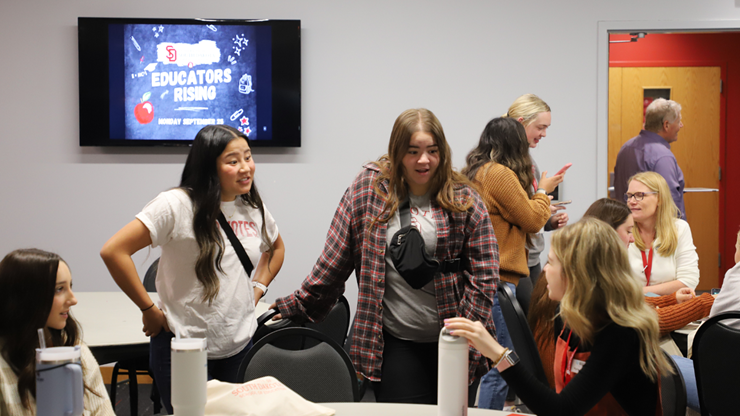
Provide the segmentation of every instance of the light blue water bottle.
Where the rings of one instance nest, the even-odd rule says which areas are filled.
[[[83,412],[83,384],[80,346],[73,347],[56,347],[36,349],[36,400],[38,416],[81,416]]]

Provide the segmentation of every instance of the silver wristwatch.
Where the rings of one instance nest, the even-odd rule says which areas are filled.
[[[252,286],[261,289],[263,292],[263,297],[267,294],[268,288],[268,287],[263,284],[259,282],[254,281],[253,283],[252,281]]]
[[[511,367],[519,362],[519,358],[517,354],[512,350],[508,350],[505,354],[499,361],[496,367],[499,373]]]

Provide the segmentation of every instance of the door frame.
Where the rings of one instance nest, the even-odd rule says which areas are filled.
[[[727,20],[725,21],[599,21],[597,36],[597,113],[596,174],[596,196],[601,197],[608,197],[607,190],[604,184],[608,184],[608,108],[609,34],[614,33],[637,32],[657,33],[684,32],[692,31],[705,32],[740,31],[740,20]]]
[[[598,21],[597,80],[597,156],[596,195],[600,197],[607,196],[608,172],[608,133],[609,99],[608,95],[609,83],[609,35],[615,33],[644,32],[651,33],[692,32],[720,32],[727,31],[736,32],[740,31],[740,20],[729,20],[725,21]],[[720,180],[719,187],[719,251],[722,255],[722,262],[719,266],[719,283],[722,283],[727,262],[725,252],[726,226],[726,212],[725,208],[726,190],[726,180]],[[726,79],[727,63],[709,60],[698,61],[664,61],[652,63],[641,61],[630,61],[630,66],[637,63],[641,66],[719,66],[721,70],[721,79]],[[719,162],[721,170],[726,173],[726,97],[724,93],[720,95],[720,149]],[[622,62],[616,66],[627,66]]]

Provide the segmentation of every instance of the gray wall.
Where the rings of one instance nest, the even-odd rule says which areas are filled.
[[[574,201],[569,210],[572,219],[578,219],[593,200],[606,194],[597,192],[597,26],[599,21],[702,21],[740,19],[740,0],[570,1],[386,1],[201,1],[1,0],[0,11],[0,56],[2,60],[0,123],[0,194],[2,201],[0,255],[19,247],[35,246],[60,253],[71,266],[77,291],[118,290],[97,254],[102,244],[159,192],[176,185],[186,156],[186,150],[95,149],[78,147],[77,17],[153,17],[278,18],[302,20],[303,148],[286,150],[255,150],[256,181],[279,226],[287,248],[285,264],[267,297],[271,300],[295,289],[307,274],[319,254],[337,202],[363,163],[384,153],[394,118],[408,107],[426,107],[438,114],[454,152],[454,165],[459,169],[488,119],[502,114],[517,95],[534,91],[553,107],[553,123],[548,136],[533,153],[543,169],[553,172],[569,161],[574,163],[565,180],[565,197]],[[158,250],[143,250],[134,257],[141,274],[158,254]],[[351,279],[347,296],[353,301],[356,291]]]

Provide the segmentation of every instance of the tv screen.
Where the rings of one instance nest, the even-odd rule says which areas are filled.
[[[300,65],[300,20],[234,20],[93,18],[79,17],[78,21],[79,51],[80,146],[147,146],[190,145],[199,130],[207,124],[226,124],[238,129],[248,136],[253,146],[296,147],[301,144]]]

